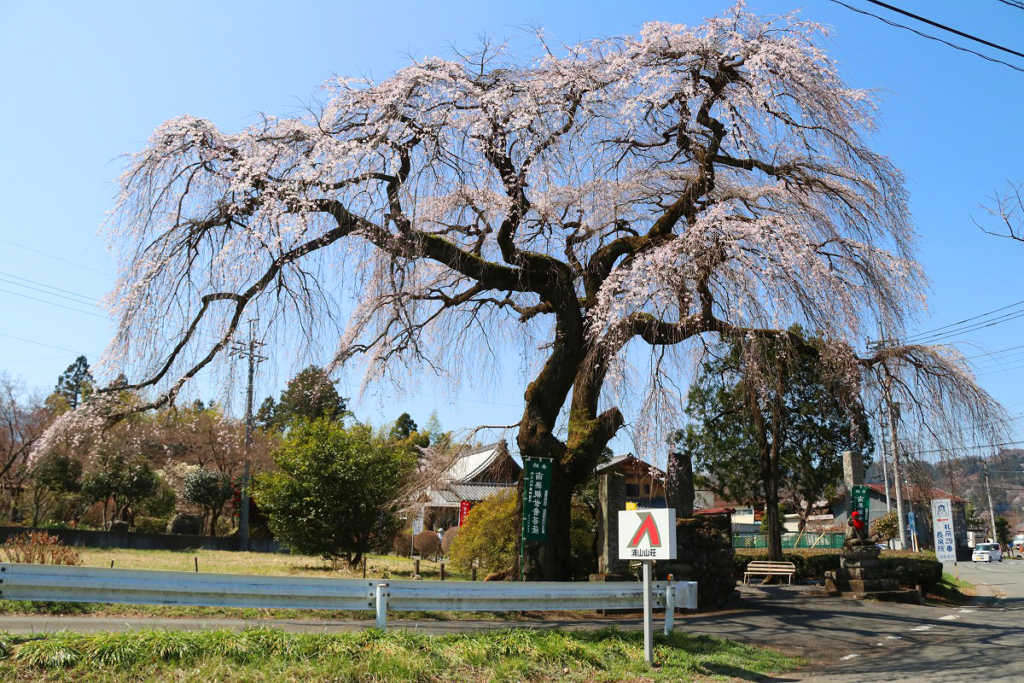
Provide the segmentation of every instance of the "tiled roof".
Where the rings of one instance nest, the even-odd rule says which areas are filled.
[[[442,489],[431,489],[426,492],[426,503],[433,507],[458,507],[460,502],[464,500],[475,502],[481,501],[507,489],[516,489],[516,484],[452,484]]]

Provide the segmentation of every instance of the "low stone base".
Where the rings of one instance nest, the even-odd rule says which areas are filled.
[[[897,579],[882,568],[878,560],[881,550],[878,546],[854,544],[844,547],[841,552],[840,567],[837,571],[826,572],[824,592],[829,595],[860,599],[868,598],[872,599],[919,603],[920,597],[916,590],[901,590]]]

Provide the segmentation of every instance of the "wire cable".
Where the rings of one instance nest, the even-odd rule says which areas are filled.
[[[5,278],[13,278],[17,280],[60,292],[84,299],[88,303],[93,304],[98,303],[99,299],[78,293],[73,291],[67,290],[23,277],[0,271],[0,279]]]
[[[100,318],[105,320],[109,320],[108,316],[106,316],[57,303],[49,301],[17,292],[0,288],[0,292],[2,292],[29,299],[65,309]]]
[[[966,318],[960,321],[945,325],[908,336],[908,341],[916,338],[923,337],[936,336],[935,333],[965,324],[971,321],[977,320],[1005,310],[1019,306],[1024,304],[1024,299],[1017,302],[980,314]]]
[[[109,273],[72,261],[44,252],[40,250],[5,239],[0,238],[0,242],[2,242],[57,260],[81,268],[110,277],[112,277]]]
[[[870,3],[890,10],[943,30],[979,43],[1014,55],[1020,57],[1024,57],[1024,53],[1016,51],[977,37],[923,17],[878,0],[866,0]]]
[[[829,0],[857,13],[875,18],[893,27],[900,28],[912,32],[921,37],[931,40],[939,42],[957,50],[969,53],[991,62],[1001,64],[1024,74],[1024,68],[1019,67],[1002,60],[995,58],[965,47],[961,46],[901,24],[892,21],[867,11],[851,6],[840,0]],[[1006,48],[999,47],[1001,49],[1011,51]]]
[[[19,337],[2,333],[0,333],[0,337],[3,337],[36,345],[69,352],[75,354],[95,357],[99,354],[81,352],[81,350],[74,350],[66,348]]]

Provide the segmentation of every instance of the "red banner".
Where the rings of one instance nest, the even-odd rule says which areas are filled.
[[[459,521],[459,526],[464,525],[470,511],[472,505],[473,504],[469,501],[464,500],[460,502]]]

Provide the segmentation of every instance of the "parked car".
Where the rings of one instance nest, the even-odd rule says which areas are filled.
[[[972,557],[973,562],[991,562],[995,561],[1002,562],[1002,553],[999,544],[995,543],[978,543],[975,547]]]

